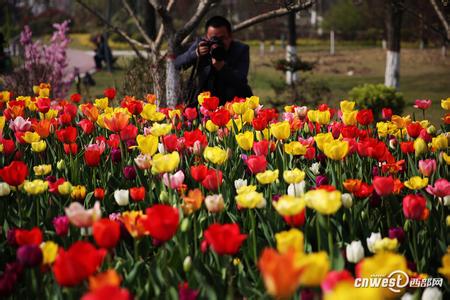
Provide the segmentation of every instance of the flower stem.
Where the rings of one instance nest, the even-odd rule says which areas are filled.
[[[252,249],[255,266],[257,263],[257,253],[256,234],[256,225],[254,213],[252,209],[249,209],[249,212],[251,224],[252,243]]]

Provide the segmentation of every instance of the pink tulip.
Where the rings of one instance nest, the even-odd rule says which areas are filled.
[[[10,121],[9,128],[13,130],[15,132],[19,131],[23,132],[27,131],[31,128],[32,124],[28,119],[26,121],[23,117],[19,116],[15,118],[14,121]]]
[[[72,224],[77,227],[91,227],[93,223],[101,218],[101,214],[100,203],[97,201],[94,205],[94,207],[90,209],[85,209],[81,203],[77,202],[72,202],[69,207],[65,208],[66,215]]]
[[[432,102],[431,100],[423,100],[417,99],[416,101],[415,99],[415,103],[414,107],[420,109],[424,110],[429,108],[431,106]]]
[[[430,177],[436,170],[436,160],[432,159],[427,159],[423,160],[420,160],[419,163],[419,170],[423,176],[428,177]]]
[[[450,182],[446,179],[442,179],[444,178],[436,180],[434,186],[428,185],[429,186],[425,189],[428,193],[437,197],[444,197],[450,195]]]
[[[172,175],[170,175],[167,173],[166,172],[163,176],[163,183],[168,187],[172,189],[176,189],[180,187],[183,183],[185,178],[183,171],[179,170],[179,171]],[[170,177],[170,181],[169,179]]]

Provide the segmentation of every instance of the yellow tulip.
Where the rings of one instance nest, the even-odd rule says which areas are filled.
[[[419,190],[427,186],[428,184],[428,178],[426,177],[422,178],[419,176],[416,176],[412,177],[407,181],[404,182],[404,185],[408,188],[412,190]]]
[[[219,147],[206,147],[203,154],[204,158],[208,161],[214,164],[221,165],[227,160],[227,151],[226,151]]]
[[[327,157],[334,160],[342,160],[347,154],[349,150],[349,145],[347,141],[344,141],[334,140],[329,142],[324,145],[324,152]]]
[[[398,241],[396,238],[390,239],[392,238],[384,238],[380,240],[378,240],[376,241],[373,247],[374,247],[375,254],[376,253],[384,251],[396,251],[399,245]]]
[[[442,159],[447,163],[445,164],[450,165],[450,155],[448,155],[444,152],[442,152]]]
[[[181,118],[181,111],[178,109],[172,109],[174,110],[170,110],[169,113],[169,118],[172,120],[177,117],[180,118]]]
[[[253,146],[254,140],[254,135],[252,131],[245,131],[244,133],[240,133],[235,136],[238,144],[243,150],[251,150]]]
[[[284,145],[284,150],[287,154],[294,155],[302,155],[306,154],[307,148],[306,146],[297,141],[292,141],[292,142],[285,144]]]
[[[47,113],[44,114],[40,113],[39,114],[41,120],[44,119],[50,120],[57,117],[58,113],[59,113],[58,110],[54,109],[50,109]]]
[[[248,124],[252,122],[254,118],[254,110],[249,109],[249,110],[246,111],[242,116],[242,121],[243,119],[244,123],[247,123]]]
[[[247,186],[243,186],[238,188],[236,192],[238,193],[236,194],[243,194],[248,193],[254,191],[256,191],[256,185],[249,185]]]
[[[51,241],[47,241],[43,243],[40,246],[42,252],[43,258],[42,264],[47,265],[48,265],[52,264],[55,260],[58,253],[58,246],[55,242]]]
[[[357,121],[356,117],[358,112],[359,111],[345,111],[347,112],[343,112],[342,116],[342,120],[344,124],[344,125],[349,126],[356,125]]]
[[[288,121],[285,121],[281,122],[275,123],[270,126],[270,131],[273,136],[277,139],[280,140],[287,139],[290,135],[290,125]]]
[[[325,215],[330,215],[336,213],[342,205],[341,198],[341,191],[332,191],[330,192],[322,189],[313,190],[309,191],[305,194],[305,201],[307,206],[315,210],[319,213]]]
[[[107,97],[102,98],[96,99],[95,98],[94,106],[100,109],[106,109],[109,105],[109,101]]]
[[[411,122],[411,118],[409,115],[405,117],[402,117],[397,115],[393,115],[391,119],[391,120],[397,127],[398,128],[406,128]]]
[[[329,133],[320,133],[315,136],[314,139],[318,147],[322,152],[324,148],[323,148],[325,144],[334,140],[332,133],[328,132]]]
[[[322,111],[318,110],[309,110],[307,114],[309,120],[313,122],[319,123],[321,125],[325,125],[329,123],[330,122],[331,114],[329,110]]]
[[[168,134],[169,134],[172,129],[172,124],[166,124],[154,123],[150,130],[151,134],[158,137],[167,135]]]
[[[269,140],[269,130],[270,129],[266,128],[262,131],[257,131],[256,133],[256,137],[258,141],[265,140]]]
[[[178,166],[180,162],[180,157],[178,152],[176,151],[173,152],[169,154],[163,154],[159,153],[154,156],[153,158],[152,165],[152,172],[161,174],[162,173],[168,173],[174,171]]]
[[[48,182],[40,179],[36,179],[32,181],[25,181],[23,188],[29,195],[36,195],[44,193],[48,188]]]
[[[249,191],[251,192],[242,193],[238,194],[235,198],[236,202],[240,207],[247,208],[253,208],[258,207],[265,203],[265,200],[262,193],[259,193],[255,191]]]
[[[279,175],[279,171],[277,170],[273,171],[269,170],[267,170],[264,172],[256,174],[256,177],[259,183],[260,182],[262,184],[270,184],[274,182],[278,179]]]
[[[6,117],[4,116],[0,116],[0,132],[2,132],[4,128],[6,120]]]
[[[432,139],[432,147],[434,151],[441,150],[439,149],[444,149],[448,148],[448,139],[446,135],[445,134],[441,134],[433,138]]]
[[[6,102],[10,101],[10,92],[8,91],[0,91],[0,102]]]
[[[34,166],[33,169],[35,173],[36,176],[40,176],[49,174],[52,170],[52,165],[50,164],[44,164],[42,165]]]
[[[296,168],[292,170],[287,170],[283,172],[283,177],[286,183],[293,184],[298,183],[304,180],[305,176],[305,172]]]
[[[27,142],[29,144],[40,141],[40,137],[38,133],[34,132],[26,131],[23,137],[23,140]]]
[[[353,282],[345,281],[347,280],[342,280],[337,283],[333,290],[328,293],[324,293],[324,300],[338,300],[357,299],[361,299],[382,300],[383,298],[381,292],[379,289],[367,287],[367,288],[358,287],[358,288],[355,287]]]
[[[232,108],[235,113],[239,115],[240,115],[244,114],[247,110],[248,108],[246,102],[236,102],[232,104]]]
[[[144,105],[143,110],[140,115],[143,119],[148,120],[155,122],[159,122],[165,119],[165,114],[162,113],[157,111],[157,106],[153,104],[149,103]]]
[[[137,147],[141,152],[143,154],[147,154],[151,155],[155,154],[158,148],[158,139],[156,136],[152,135],[146,135],[148,136],[141,135],[136,136]]]
[[[72,187],[71,195],[72,196],[70,197],[76,201],[82,201],[85,199],[87,191],[85,186],[79,185]]]
[[[275,234],[275,239],[277,244],[277,248],[278,252],[282,254],[292,250],[296,252],[303,252],[304,242],[304,237],[303,232],[295,228],[293,228],[288,231],[283,231]]]
[[[421,155],[422,153],[426,153],[428,149],[427,143],[421,138],[419,137],[414,141],[414,145],[415,155],[417,157]]]
[[[35,152],[39,153],[45,151],[47,146],[46,142],[43,140],[39,140],[41,141],[31,143],[31,147],[33,152]]]
[[[407,266],[407,262],[404,256],[391,252],[387,251],[383,251],[375,254],[374,256],[365,258],[360,264],[360,278],[371,278],[374,276],[388,278],[386,277],[394,271],[401,271],[406,273],[408,271]],[[395,293],[391,291],[387,288],[379,288],[383,295],[383,299],[390,298],[397,298],[400,293]],[[405,280],[405,277],[400,279]],[[370,289],[376,289],[375,287]]]
[[[442,99],[441,102],[441,107],[445,110],[450,110],[450,98],[446,98],[448,99]]]
[[[348,112],[349,112],[353,111],[355,104],[355,102],[353,101],[344,100],[340,102],[340,108],[343,113]]]
[[[73,187],[71,183],[67,181],[58,186],[58,190],[59,194],[64,195],[68,195],[72,193],[73,189]]]
[[[254,109],[258,107],[260,102],[260,98],[257,96],[252,96],[248,98],[246,98],[246,102],[248,107],[253,110]]]
[[[199,105],[202,105],[205,98],[207,98],[211,97],[211,93],[209,92],[203,92],[199,94],[197,98]]]
[[[236,127],[238,132],[240,132],[243,126],[242,122],[240,118],[235,119],[231,118],[226,125],[227,129],[231,131],[231,132],[235,132],[235,127]]]
[[[219,128],[218,126],[214,124],[211,120],[208,120],[206,123],[206,129],[210,132],[216,132]]]
[[[280,215],[285,216],[291,216],[299,214],[305,207],[305,201],[303,197],[296,197],[289,195],[284,195],[280,197],[278,201],[273,201],[273,205],[275,209]]]
[[[303,273],[300,277],[300,285],[312,287],[319,286],[327,274],[330,268],[330,263],[328,255],[325,251],[314,253],[297,255],[295,263],[296,267],[303,269]]]

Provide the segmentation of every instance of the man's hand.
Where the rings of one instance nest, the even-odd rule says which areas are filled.
[[[204,56],[208,54],[209,52],[209,47],[205,41],[201,41],[198,45],[196,52],[198,57]]]
[[[211,62],[213,67],[218,71],[222,69],[224,67],[225,61],[222,60],[220,61],[213,58],[212,57],[212,62]]]

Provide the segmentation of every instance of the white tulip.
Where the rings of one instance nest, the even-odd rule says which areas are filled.
[[[129,191],[124,189],[120,189],[122,190],[116,190],[114,193],[114,198],[116,202],[119,206],[125,206],[129,204]]]
[[[205,204],[207,208],[208,211],[212,213],[216,213],[222,211],[224,207],[224,202],[223,198],[221,194],[217,194],[215,195],[208,195],[205,199]]]
[[[443,299],[443,295],[439,288],[435,287],[427,287],[423,292],[421,300],[441,300]]]
[[[316,162],[314,163],[313,163],[309,169],[311,170],[314,175],[318,175],[320,174],[319,170],[321,165],[320,166],[320,162]]]
[[[350,244],[346,246],[346,256],[348,261],[352,263],[358,263],[363,257],[364,259],[364,249],[360,240],[356,241],[352,241],[351,244]]]
[[[305,181],[301,181],[301,182],[293,184],[291,184],[288,186],[287,193],[288,195],[296,197],[300,197],[304,195],[305,187]]]
[[[234,185],[236,190],[240,189],[239,188],[247,186],[247,180],[245,179],[238,179],[234,181]]]
[[[5,196],[9,195],[11,190],[10,191],[10,186],[5,182],[1,182],[0,185],[0,196]]]
[[[381,233],[371,233],[371,235],[368,239],[367,237],[367,244],[368,248],[371,253],[375,253],[374,245],[375,245],[377,241],[381,241],[382,240]]]
[[[351,194],[347,193],[343,193],[341,197],[342,203],[345,208],[351,208],[353,204],[353,199]]]

